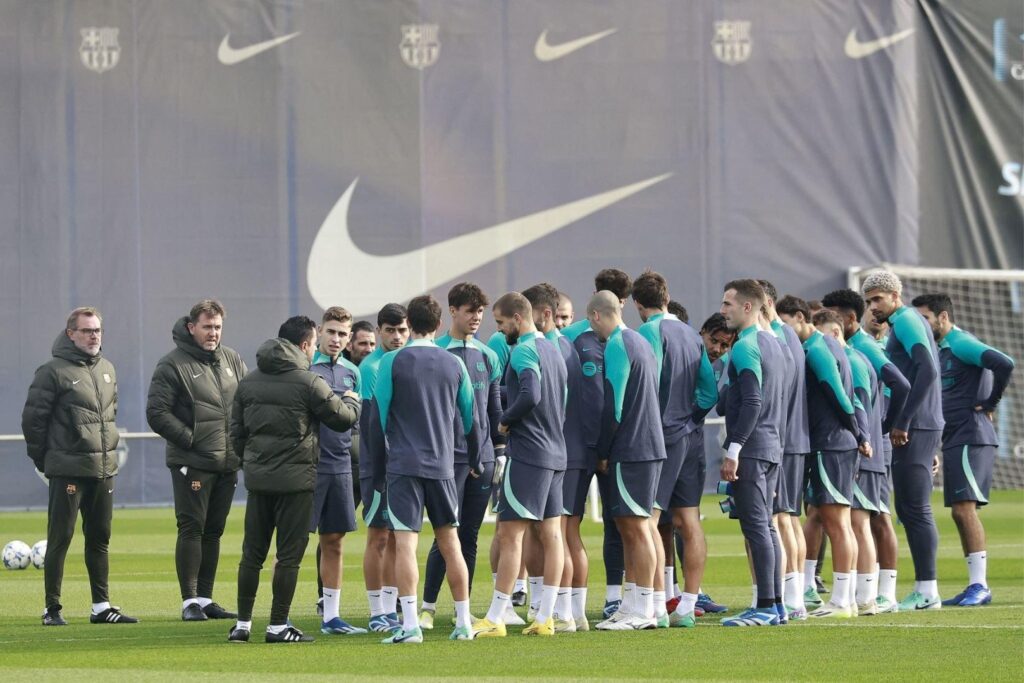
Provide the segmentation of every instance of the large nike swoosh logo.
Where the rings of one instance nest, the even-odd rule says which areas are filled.
[[[554,61],[616,32],[616,27],[607,30],[557,45],[550,45],[547,41],[547,29],[541,33],[535,45],[535,55],[538,60],[544,62]]]
[[[856,39],[856,28],[848,34],[844,47],[846,55],[852,59],[860,59],[871,55],[878,51],[882,50],[903,40],[910,36],[914,31],[914,29],[908,29],[891,35],[867,42],[861,42]]]
[[[670,177],[672,172],[545,210],[400,254],[381,256],[366,253],[352,241],[348,223],[349,205],[358,180],[353,181],[330,211],[313,242],[307,266],[307,283],[313,299],[323,308],[343,302],[356,316],[372,315],[386,302],[402,302],[457,278]]]
[[[295,32],[290,34],[238,49],[232,48],[229,43],[230,33],[225,36],[220,45],[218,51],[218,58],[221,63],[227,65],[235,65],[268,50],[272,49],[299,35],[302,32]]]

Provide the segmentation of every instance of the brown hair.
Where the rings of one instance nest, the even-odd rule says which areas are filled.
[[[525,319],[532,318],[532,307],[528,299],[518,292],[510,292],[503,295],[494,303],[493,310],[498,312],[503,316],[511,316],[518,314]]]
[[[322,324],[332,320],[340,323],[352,322],[353,318],[350,312],[345,308],[338,306],[333,306],[326,309],[322,317]]]
[[[79,316],[95,316],[102,322],[102,317],[98,309],[94,307],[79,307],[72,310],[67,319],[66,328],[68,330],[77,330],[77,324]]]
[[[214,299],[203,299],[195,304],[190,311],[189,316],[191,323],[197,323],[200,317],[205,314],[211,317],[218,315],[222,317],[226,317],[226,312],[222,304],[218,301]]]
[[[722,291],[735,290],[738,297],[756,304],[759,309],[764,304],[766,299],[764,289],[758,281],[753,279],[739,279],[728,282],[724,287]]]
[[[632,288],[632,299],[645,308],[658,309],[666,307],[669,301],[669,293],[666,279],[660,274],[649,269],[643,272],[639,277],[634,280]]]
[[[844,326],[841,315],[837,312],[830,309],[824,308],[814,313],[812,317],[812,323],[816,326],[827,324],[834,324],[838,326],[842,329]]]

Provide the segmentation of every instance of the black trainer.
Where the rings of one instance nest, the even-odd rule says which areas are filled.
[[[293,626],[288,625],[283,631],[278,633],[266,632],[265,639],[265,643],[290,643],[311,642],[315,641],[313,637],[305,634],[301,631]]]
[[[830,592],[824,583],[820,575],[815,575],[815,586],[817,594],[827,594]]]
[[[196,603],[191,603],[183,608],[181,617],[183,621],[206,621],[208,618],[203,609]]]
[[[237,628],[233,625],[229,631],[228,641],[234,643],[245,643],[249,642],[250,634],[249,630]]]
[[[125,624],[138,623],[138,619],[122,614],[119,607],[115,606],[111,606],[98,614],[90,614],[90,623],[97,624],[107,623],[110,624]]]
[[[517,591],[512,594],[511,599],[511,604],[514,606],[523,606],[526,604],[527,596],[526,592],[522,591]]]
[[[62,606],[58,604],[47,608],[42,618],[42,624],[45,626],[65,626],[67,623],[61,613]]]
[[[212,602],[202,609],[202,610],[206,618],[213,619],[237,619],[237,614],[228,611],[218,604],[214,602]]]

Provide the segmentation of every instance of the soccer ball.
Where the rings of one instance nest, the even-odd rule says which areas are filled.
[[[29,565],[30,561],[31,550],[27,544],[19,540],[9,542],[4,548],[2,555],[2,559],[4,567],[11,570],[17,570],[24,569]]]
[[[45,564],[45,559],[47,547],[47,540],[41,540],[31,547],[30,557],[32,565],[37,569],[43,569]]]

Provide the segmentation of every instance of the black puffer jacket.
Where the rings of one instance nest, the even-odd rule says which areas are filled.
[[[189,317],[185,316],[177,321],[172,330],[172,338],[177,348],[165,355],[157,364],[150,384],[146,413],[149,426],[167,441],[166,462],[169,467],[188,467],[211,472],[237,471],[240,465],[238,457],[234,454],[228,437],[230,416],[234,395],[240,380],[248,372],[244,363],[235,350],[222,346],[210,352],[199,347],[188,330]]]
[[[52,346],[52,359],[37,369],[29,390],[22,417],[22,429],[27,445],[27,450],[37,469],[49,476],[93,478],[105,478],[117,475],[118,465],[115,450],[120,439],[115,423],[117,408],[117,386],[114,366],[100,355],[90,356],[77,348],[63,329]]]
[[[333,430],[345,431],[358,421],[361,404],[358,399],[336,396],[324,380],[309,370],[309,359],[297,346],[282,337],[263,342],[257,353],[257,368],[241,381],[235,394],[231,420],[231,437],[235,452],[241,457],[246,488],[250,491],[265,493],[291,493],[314,490],[319,452],[318,435],[321,422]]]

